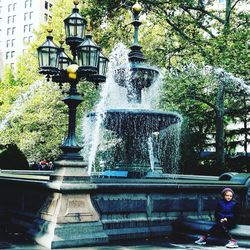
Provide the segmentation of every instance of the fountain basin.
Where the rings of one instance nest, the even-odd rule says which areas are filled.
[[[116,132],[119,136],[123,136],[132,133],[137,133],[146,136],[150,136],[154,132],[158,132],[166,128],[171,125],[175,124],[180,123],[182,119],[178,114],[171,112],[157,111],[153,110],[141,109],[110,109],[105,112],[105,116],[104,120],[103,125],[106,129]],[[95,119],[96,113],[91,111],[87,116]]]

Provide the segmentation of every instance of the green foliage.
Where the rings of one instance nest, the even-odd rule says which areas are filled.
[[[1,85],[10,86],[15,86],[17,82],[15,79],[15,74],[14,76],[13,70],[10,65],[6,65],[4,69],[2,83],[1,81]]]

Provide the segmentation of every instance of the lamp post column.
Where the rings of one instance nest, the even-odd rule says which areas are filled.
[[[63,143],[60,147],[62,149],[63,153],[60,158],[71,159],[81,159],[82,161],[82,158],[79,153],[79,152],[82,148],[83,147],[79,146],[76,138],[75,132],[76,128],[76,113],[78,105],[83,101],[83,99],[79,93],[78,94],[76,88],[78,81],[76,80],[70,80],[70,87],[69,96],[65,97],[62,101],[68,106],[69,112],[68,129],[68,133],[67,137]]]
[[[72,63],[67,69],[67,73],[68,81],[70,85],[70,88],[68,92],[69,95],[64,98],[63,101],[68,107],[68,133],[67,137],[64,141],[60,147],[63,152],[60,156],[58,160],[54,162],[55,168],[54,173],[50,176],[51,180],[62,180],[67,181],[88,179],[87,171],[86,170],[87,164],[85,164],[82,157],[79,152],[83,148],[78,144],[75,132],[76,132],[76,114],[78,105],[83,101],[82,97],[77,91],[77,84],[79,83],[79,79],[77,76],[78,65]]]

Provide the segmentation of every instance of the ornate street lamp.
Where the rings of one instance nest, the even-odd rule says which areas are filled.
[[[100,52],[100,47],[95,44],[92,40],[91,28],[90,23],[90,19],[88,18],[87,28],[87,32],[85,40],[77,47],[78,61],[79,67],[78,71],[82,73],[83,75],[87,75],[96,74],[98,69],[98,64]]]
[[[49,24],[49,28],[47,29],[49,33],[49,34],[46,38],[46,40],[42,45],[38,47],[37,52],[38,50],[39,69],[39,73],[47,75],[48,78],[50,76],[48,75],[53,75],[57,73],[58,73],[59,69],[58,70],[58,65],[60,50],[61,49],[57,47],[53,41],[53,38],[51,34],[52,30],[52,29]]]
[[[66,44],[68,44],[69,45],[73,55],[73,60],[75,61],[76,52],[76,48],[79,44],[83,43],[82,42],[85,38],[85,34],[86,20],[79,14],[79,10],[76,6],[80,3],[79,2],[78,0],[74,0],[73,2],[75,5],[75,6],[72,11],[72,12],[73,13],[64,20],[66,39]]]
[[[59,69],[56,75],[52,76],[52,81],[54,82],[58,82],[61,89],[63,84],[63,83],[68,81],[67,76],[67,70],[68,66],[72,64],[73,63],[71,59],[69,57],[65,52],[63,46],[64,41],[61,38],[61,41],[59,41],[61,45],[60,47],[60,51],[58,59],[58,69]]]
[[[61,42],[61,47],[59,48],[53,43],[51,35],[47,36],[46,42],[38,48],[39,66],[39,73],[44,74],[49,78],[52,77],[52,81],[57,83],[61,86],[64,82],[68,82],[70,86],[66,97],[62,100],[68,107],[69,118],[68,125],[68,133],[66,138],[60,147],[63,152],[57,161],[55,161],[55,172],[51,175],[51,179],[66,179],[73,180],[86,176],[86,171],[84,171],[84,166],[83,159],[79,152],[82,148],[78,143],[75,135],[76,123],[76,112],[78,105],[84,100],[77,90],[77,85],[81,79],[91,81],[96,85],[106,80],[106,69],[108,59],[101,54],[100,53],[100,47],[93,42],[91,33],[90,20],[88,20],[86,37],[85,35],[86,19],[82,18],[77,7],[79,1],[74,0],[75,7],[74,7],[71,15],[64,20],[66,37],[66,44],[70,46],[72,57],[72,61],[70,58],[64,51],[62,47],[63,42]],[[50,33],[53,31],[50,28]],[[97,77],[99,75],[102,77]]]
[[[106,74],[108,62],[109,61],[107,57],[106,57],[100,52],[98,64],[97,71],[97,73],[89,76],[88,79],[90,81],[92,81],[96,83],[97,86],[99,84],[97,83],[105,82],[106,80]]]
[[[69,65],[72,64],[72,60],[69,57],[65,52],[63,46],[62,48],[64,41],[60,41],[61,46],[60,47],[59,62],[58,61],[59,65],[59,70],[66,70]]]

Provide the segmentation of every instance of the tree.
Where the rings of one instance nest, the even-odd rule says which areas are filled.
[[[0,151],[1,151],[0,155],[1,169],[17,169],[21,170],[24,169],[29,169],[29,166],[27,160],[25,156],[15,144],[10,144],[6,145],[0,145]]]

